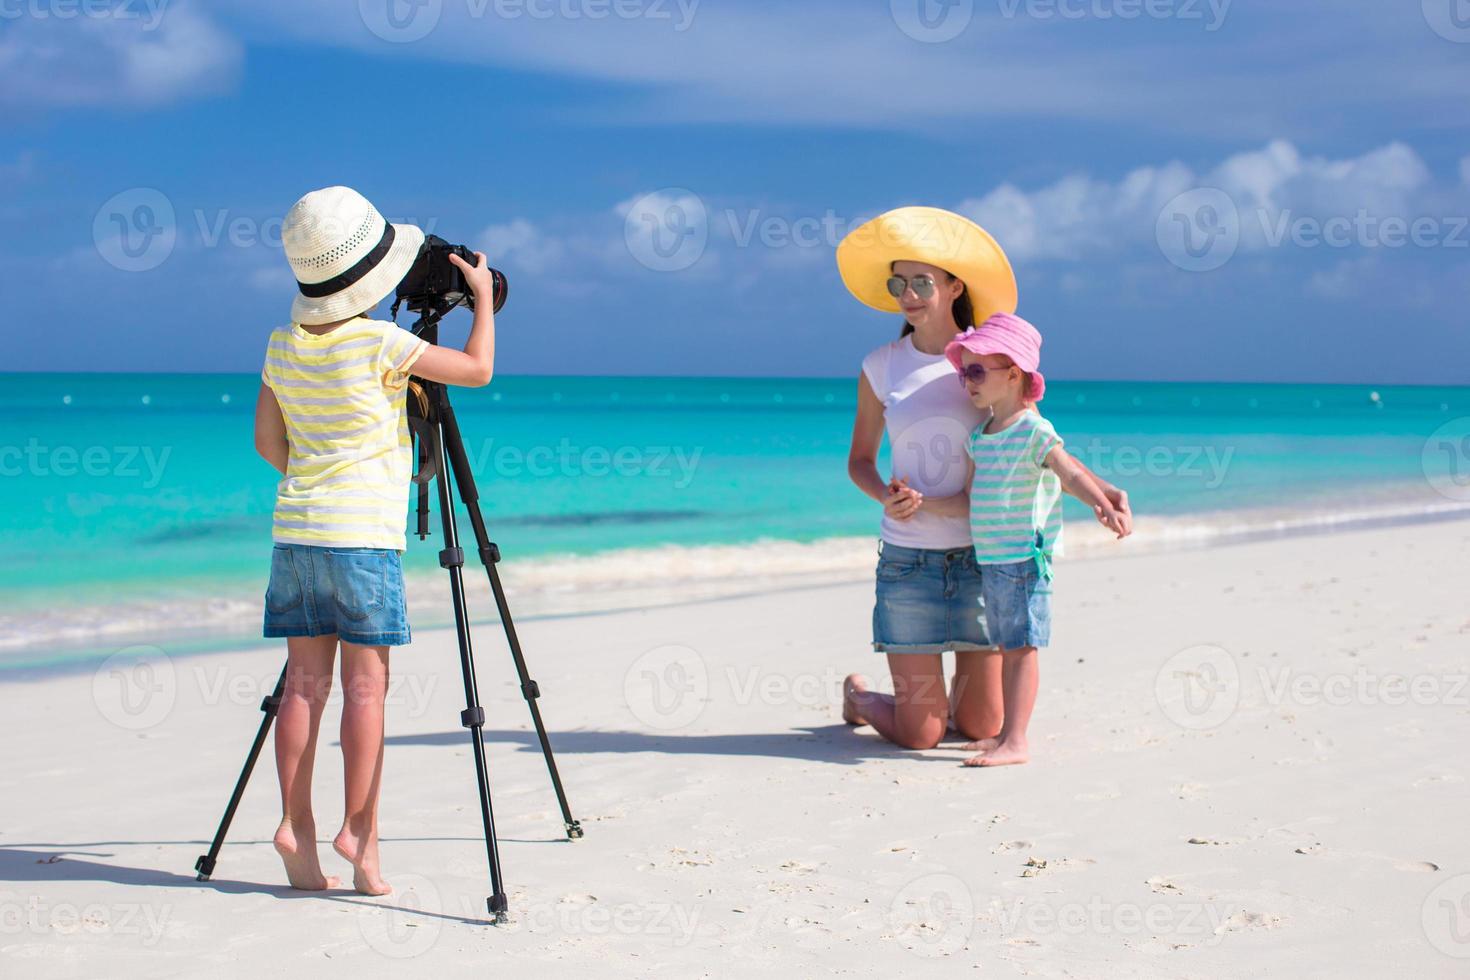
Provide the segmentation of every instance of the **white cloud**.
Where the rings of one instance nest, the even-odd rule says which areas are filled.
[[[241,46],[193,7],[177,3],[161,9],[140,4],[123,5],[115,10],[140,12],[138,16],[20,16],[6,19],[0,39],[0,106],[25,109],[96,106],[146,106],[215,94],[234,85],[242,60]]]
[[[1304,157],[1292,143],[1280,139],[1259,150],[1234,154],[1202,174],[1179,162],[1135,169],[1114,184],[1077,174],[1030,192],[1005,183],[981,197],[964,200],[956,208],[992,232],[1015,260],[1076,259],[1143,246],[1152,248],[1159,214],[1178,194],[1197,188],[1217,188],[1227,194],[1239,212],[1242,250],[1264,249],[1297,220],[1353,219],[1363,212],[1375,220],[1418,217],[1418,209],[1435,191],[1432,175],[1417,152],[1398,142],[1349,159]]]
[[[699,3],[686,19],[677,0],[631,4],[641,16],[589,16],[592,4],[479,0],[418,5],[413,12],[430,18],[425,37],[388,40],[368,27],[366,11],[379,10],[387,0],[361,4],[356,0],[217,0],[242,31],[266,40],[348,48],[385,58],[463,62],[608,84],[593,99],[571,103],[563,111],[605,126],[609,121],[661,125],[705,122],[785,124],[944,134],[985,121],[1072,119],[1112,123],[1127,129],[1223,139],[1270,131],[1311,133],[1324,128],[1328,109],[1339,116],[1358,110],[1446,125],[1470,121],[1470,106],[1455,94],[1470,88],[1470,65],[1424,27],[1422,19],[1386,9],[1391,5],[1310,0],[1233,17],[1225,30],[1211,33],[1189,19],[1132,23],[1093,18],[1063,24],[1004,14],[993,4],[976,4],[973,19],[953,42],[925,45],[905,36],[886,2]],[[1287,66],[1279,56],[1285,47],[1298,54]]]
[[[508,223],[488,226],[480,235],[479,239],[490,263],[502,262],[533,274],[545,272],[561,261],[565,252],[565,244],[559,237],[546,233],[525,219],[517,218]]]

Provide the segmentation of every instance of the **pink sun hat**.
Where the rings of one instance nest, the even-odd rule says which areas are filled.
[[[1045,379],[1038,369],[1042,339],[1038,330],[1027,321],[1013,313],[997,313],[988,318],[978,327],[971,327],[945,347],[945,355],[957,372],[963,372],[962,353],[967,352],[977,355],[1005,355],[1032,378],[1027,398],[1031,401],[1039,401],[1044,397]]]

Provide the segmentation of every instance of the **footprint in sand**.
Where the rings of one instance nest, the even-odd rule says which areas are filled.
[[[1156,875],[1147,879],[1146,882],[1153,892],[1160,894],[1171,894],[1176,895],[1181,893],[1180,888],[1166,876]]]
[[[1339,851],[1326,847],[1318,842],[1297,847],[1294,853],[1334,860],[1352,859],[1356,860],[1367,859],[1389,863],[1395,870],[1414,873],[1428,873],[1440,870],[1440,866],[1432,862],[1398,858],[1373,852],[1359,851]]]
[[[1234,913],[1215,930],[1217,935],[1221,935],[1232,932],[1256,930],[1271,930],[1279,927],[1285,923],[1285,919],[1281,916],[1269,913],[1264,913],[1242,910]]]
[[[1011,851],[1028,849],[1035,845],[1030,841],[1022,840],[1016,840],[1014,841],[1002,842],[993,847],[991,853],[996,854]]]
[[[1121,798],[1121,793],[1116,787],[1106,787],[1075,795],[1073,800],[1084,802],[1098,802]]]

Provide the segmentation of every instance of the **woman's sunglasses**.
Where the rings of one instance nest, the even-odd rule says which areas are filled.
[[[909,278],[896,275],[887,280],[887,287],[890,294],[896,298],[900,298],[910,287],[918,297],[926,300],[933,296],[935,289],[935,280],[931,275],[922,274]]]

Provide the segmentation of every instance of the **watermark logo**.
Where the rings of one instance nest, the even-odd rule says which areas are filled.
[[[1421,920],[1425,935],[1436,950],[1448,956],[1461,959],[1470,959],[1470,874],[1461,874],[1439,884],[1426,898],[1421,909]]]
[[[158,725],[167,717],[176,702],[178,686],[176,670],[170,658],[159,647],[140,645],[125,648],[108,657],[94,673],[92,691],[94,703],[103,717],[118,727],[130,731],[139,731]]]
[[[945,489],[954,494],[963,490],[963,479],[968,470],[968,444],[969,432],[961,421],[947,417],[933,417],[920,420],[906,428],[890,442],[893,475],[906,481],[909,485],[935,488],[935,494],[943,496]],[[951,383],[961,385],[956,373]]]
[[[171,255],[177,240],[177,223],[173,203],[160,191],[153,188],[132,188],[114,195],[99,208],[94,217],[93,234],[95,246],[104,260],[121,271],[132,272],[148,271],[159,266]]]
[[[976,914],[973,895],[963,881],[952,874],[935,873],[910,881],[895,896],[888,911],[888,923],[899,942],[907,949],[921,956],[934,957],[951,955],[966,946],[975,928]]]
[[[1181,194],[1172,199],[1159,214],[1156,225],[1156,240],[1163,255],[1179,269],[1190,272],[1208,272],[1221,268],[1232,259],[1239,246],[1241,229],[1240,215],[1234,201],[1222,190],[1214,188],[1198,188]]]
[[[356,918],[359,930],[367,944],[378,953],[394,959],[407,959],[419,956],[431,949],[437,942],[443,927],[443,897],[431,880],[420,875],[405,873],[385,877],[393,892],[378,904],[360,903]]]
[[[1462,417],[1442,425],[1427,439],[1422,451],[1421,462],[1424,475],[1431,487],[1442,496],[1458,502],[1470,502],[1470,417]]]
[[[362,21],[369,31],[384,41],[397,44],[414,42],[423,39],[437,27],[442,13],[442,0],[358,0],[359,11]]]
[[[679,645],[665,645],[647,651],[637,658],[624,675],[624,696],[629,709],[640,722],[652,728],[665,731],[681,728],[692,724],[704,710],[709,694],[709,673],[704,659],[693,649]]]
[[[974,14],[974,0],[890,0],[890,9],[894,21],[903,33],[914,40],[924,43],[942,43],[954,39],[964,32],[971,22]]]
[[[1231,717],[1239,703],[1241,694],[1241,682],[1238,664],[1233,656],[1222,647],[1205,644],[1182,650],[1170,657],[1159,670],[1155,680],[1155,697],[1166,716],[1180,727],[1193,730],[1206,730],[1218,727]]]
[[[699,196],[684,188],[667,188],[644,195],[633,202],[625,215],[625,241],[630,254],[643,266],[655,272],[674,272],[687,270],[697,263],[707,248],[709,237],[709,222],[707,209]]]
[[[1441,37],[1456,43],[1470,43],[1470,0],[1422,0],[1422,8],[1425,19],[1432,30]]]

